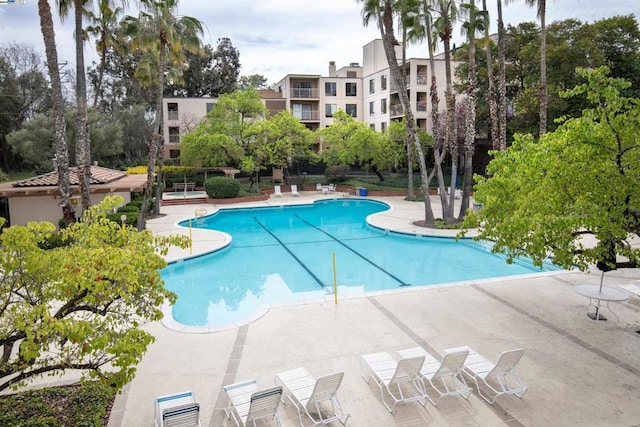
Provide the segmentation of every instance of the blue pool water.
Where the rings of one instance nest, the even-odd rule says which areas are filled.
[[[419,237],[380,230],[366,224],[366,216],[390,209],[385,203],[359,199],[322,200],[311,205],[223,210],[194,222],[193,227],[222,231],[232,235],[232,242],[228,247],[204,256],[170,264],[162,272],[166,287],[179,296],[172,310],[174,319],[180,323],[193,326],[218,325],[235,322],[251,315],[263,305],[322,297],[332,292],[334,281],[333,258],[335,253],[338,295],[353,294],[412,286],[419,286],[532,273],[558,269],[550,264],[541,271],[525,259],[507,265],[503,256],[489,253],[489,245],[466,239]]]

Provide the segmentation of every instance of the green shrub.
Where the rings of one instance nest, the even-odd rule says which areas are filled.
[[[0,397],[0,425],[5,426],[55,427],[71,427],[104,426],[107,410],[115,395],[114,390],[107,386],[95,382],[91,382],[80,386],[53,387],[19,393]]]
[[[210,198],[233,198],[238,196],[241,186],[239,182],[232,178],[224,177],[213,177],[204,182],[205,191]]]
[[[351,172],[351,168],[347,165],[339,165],[333,166],[328,167],[325,171],[325,176],[329,182],[343,182],[347,180],[347,175]]]
[[[42,249],[48,250],[56,248],[65,246],[69,244],[69,242],[63,240],[61,233],[54,233],[37,245]]]

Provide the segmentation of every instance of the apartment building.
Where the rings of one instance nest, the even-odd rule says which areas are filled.
[[[362,64],[353,63],[338,69],[333,61],[329,62],[327,76],[311,74],[289,74],[266,90],[258,91],[271,115],[283,109],[289,111],[308,128],[313,131],[332,125],[335,112],[341,110],[378,131],[384,131],[392,120],[402,120],[403,114],[397,88],[393,82],[381,39],[375,39],[363,47]],[[193,130],[201,119],[215,104],[215,98],[165,98],[163,102],[165,150],[165,158],[171,158],[178,164],[180,136]],[[406,74],[408,95],[418,127],[426,132],[431,129],[429,89],[430,84],[429,61],[424,58],[408,58],[404,64]],[[444,58],[443,53],[435,58],[435,69],[439,88],[440,110],[444,109],[444,96],[446,76]],[[402,58],[400,45],[396,52],[398,59]]]

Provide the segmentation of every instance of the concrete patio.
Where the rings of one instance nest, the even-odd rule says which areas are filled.
[[[217,333],[191,334],[172,331],[158,321],[143,326],[156,337],[139,367],[135,378],[116,399],[108,426],[148,426],[153,424],[153,403],[156,396],[193,389],[201,408],[202,426],[232,426],[222,412],[227,402],[222,385],[254,378],[263,388],[272,385],[276,373],[301,366],[317,376],[337,371],[346,372],[339,396],[345,410],[351,414],[348,426],[498,426],[502,425],[543,426],[625,426],[640,425],[640,297],[631,297],[627,302],[611,304],[619,319],[604,311],[609,321],[592,321],[582,309],[589,300],[574,293],[573,286],[582,283],[599,283],[600,272],[569,272],[411,289],[400,292],[383,292],[333,301],[333,297],[318,301],[271,307],[265,315],[251,323]],[[494,405],[488,405],[474,390],[468,400],[457,397],[443,399],[439,405],[400,404],[392,415],[384,408],[377,386],[365,382],[360,375],[359,358],[361,354],[421,346],[436,357],[446,349],[467,345],[494,361],[503,350],[524,347],[525,354],[517,370],[530,389],[522,400],[512,396],[501,396]],[[408,202],[399,197],[379,197],[394,208],[371,219],[376,226],[412,233],[426,233],[411,223],[424,217],[424,205],[420,202]],[[217,210],[216,205],[164,206],[163,217],[148,221],[148,228],[159,234],[189,233],[188,229],[176,227],[178,221],[194,216],[195,209]],[[193,251],[172,249],[167,259],[174,260],[209,251],[225,244],[226,238],[220,234],[193,229]],[[295,198],[288,195],[262,202],[244,203],[243,207],[306,203],[321,198],[342,196],[309,192]],[[606,284],[615,285],[640,280],[640,270],[617,270],[606,274]],[[280,407],[279,414],[285,426],[299,425],[295,408],[290,403]]]

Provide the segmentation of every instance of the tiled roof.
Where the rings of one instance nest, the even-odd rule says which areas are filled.
[[[91,166],[91,185],[106,184],[127,176],[126,172],[95,166]],[[58,175],[55,171],[41,175],[12,183],[12,187],[30,187],[53,186],[58,186]],[[79,184],[77,167],[71,167],[69,176],[71,185],[77,185]]]

